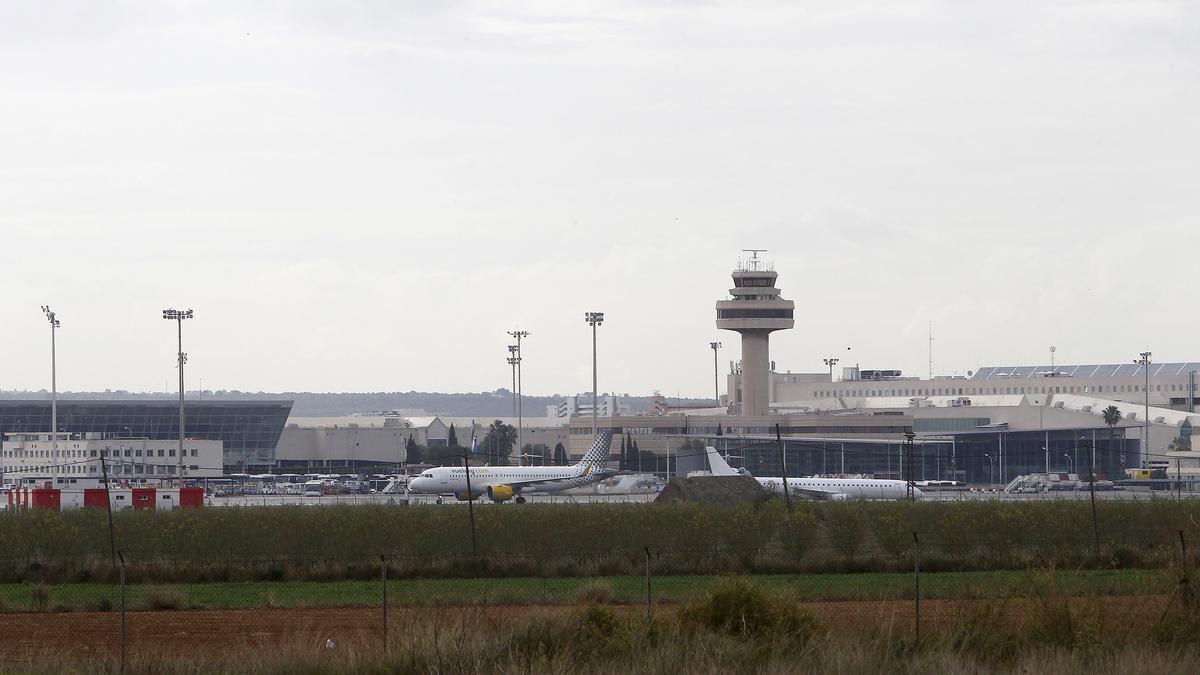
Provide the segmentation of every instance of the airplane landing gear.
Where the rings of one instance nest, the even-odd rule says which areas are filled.
[[[526,500],[523,496],[516,496],[513,501],[517,504],[523,504],[527,501]]]
[[[443,504],[443,500],[442,497],[438,497],[435,503],[439,505]]]

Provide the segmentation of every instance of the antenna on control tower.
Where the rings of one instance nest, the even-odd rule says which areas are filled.
[[[747,270],[753,271],[759,269],[760,261],[757,254],[768,251],[766,249],[743,249],[742,252],[750,252],[752,255],[750,259],[746,261]]]

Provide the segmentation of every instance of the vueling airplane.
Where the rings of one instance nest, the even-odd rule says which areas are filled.
[[[787,478],[786,483],[789,494],[810,499],[840,501],[855,499],[899,500],[907,498],[907,482],[900,480],[842,478],[810,478]],[[714,447],[706,447],[712,476],[751,475],[744,469],[734,470],[720,455]],[[764,488],[773,493],[783,495],[784,477],[754,477]],[[923,497],[922,492],[914,487],[914,497],[919,498]]]
[[[512,499],[518,504],[526,502],[521,491],[555,492],[596,482],[616,474],[614,470],[606,469],[612,435],[612,431],[600,431],[589,449],[576,465],[561,467],[508,466],[490,467],[472,467],[468,469],[463,467],[440,467],[427,470],[409,482],[409,490],[414,493],[431,494],[452,494],[461,500],[474,499],[485,495],[496,503]]]

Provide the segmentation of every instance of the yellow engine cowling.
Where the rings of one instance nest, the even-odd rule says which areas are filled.
[[[514,498],[514,491],[511,485],[499,484],[496,484],[487,486],[487,492],[488,496],[492,501],[497,503],[512,499]]]

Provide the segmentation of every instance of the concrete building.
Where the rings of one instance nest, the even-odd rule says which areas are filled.
[[[436,416],[403,417],[394,415],[353,415],[334,417],[290,417],[283,429],[277,449],[278,470],[288,472],[340,470],[350,472],[396,467],[406,462],[405,446],[410,438],[426,451],[424,459],[449,457],[448,442],[450,426],[454,427],[458,444],[464,448],[470,445],[472,422],[476,425],[479,442],[483,442],[487,427],[498,418],[468,418]],[[551,455],[556,443],[568,441],[564,418],[528,418],[524,419],[523,443],[534,447],[545,445]],[[515,427],[518,419],[505,417],[499,421]],[[512,461],[516,463],[518,451],[514,451]]]
[[[982,368],[968,377],[947,376],[930,379],[903,376],[899,370],[860,370],[856,367],[844,368],[842,380],[833,381],[828,373],[770,373],[768,389],[772,408],[781,412],[852,410],[867,407],[871,399],[893,397],[981,396],[988,395],[1028,395],[1032,400],[1044,402],[1048,396],[1055,394],[1090,395],[1132,404],[1145,403],[1147,371],[1142,365],[1131,364],[1002,366]],[[1185,411],[1200,403],[1193,374],[1200,371],[1200,363],[1152,363],[1149,367],[1149,402],[1151,406]],[[740,388],[742,377],[735,370],[728,375],[727,385],[732,393]]]
[[[574,416],[592,416],[592,398],[590,394],[585,394],[568,397],[558,404],[546,406],[546,417],[568,418]],[[620,401],[618,397],[609,395],[598,397],[596,403],[598,416],[605,417],[633,414],[629,405]]]
[[[50,432],[42,433],[6,433],[0,448],[0,464],[3,468],[3,482],[16,482],[23,479],[40,478],[50,479],[57,465],[59,486],[71,485],[85,479],[89,482],[102,478],[101,458],[105,458],[110,479],[174,479],[178,474],[178,440],[129,437],[104,437],[100,434],[85,435],[60,433],[57,440],[59,458],[52,457]],[[223,472],[223,443],[219,440],[184,439],[184,480],[220,476]]]
[[[794,302],[780,298],[780,290],[775,287],[777,274],[768,263],[759,259],[757,249],[749,259],[741,260],[732,275],[734,287],[729,290],[730,298],[716,302],[717,329],[736,331],[741,334],[740,386],[734,401],[743,416],[760,417],[769,414],[770,398],[770,372],[769,341],[770,333],[779,330],[791,329],[794,325]]]

